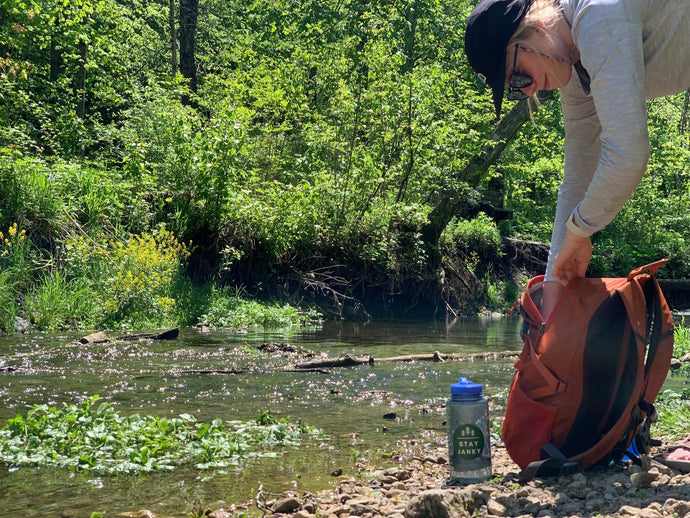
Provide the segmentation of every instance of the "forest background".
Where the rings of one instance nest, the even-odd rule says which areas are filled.
[[[308,322],[320,315],[348,318],[444,317],[504,309],[516,300],[528,276],[543,269],[562,169],[562,124],[557,92],[546,97],[531,119],[525,102],[507,106],[502,123],[495,121],[489,93],[469,67],[463,52],[464,24],[475,0],[368,0],[2,0],[0,14],[0,331],[124,328],[136,329],[205,323],[236,327],[253,323]],[[624,275],[634,267],[666,256],[670,261],[658,276],[684,279],[690,272],[690,155],[688,147],[690,100],[688,93],[648,102],[652,153],[648,174],[614,222],[593,238],[595,250],[588,275]]]

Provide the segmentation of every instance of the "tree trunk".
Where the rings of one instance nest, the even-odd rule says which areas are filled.
[[[418,7],[416,1],[411,4],[406,5],[401,9],[403,18],[406,23],[403,36],[404,42],[405,62],[402,67],[401,72],[402,75],[408,74],[414,70],[416,62],[416,34],[418,23]]]
[[[192,92],[196,93],[197,89],[197,75],[195,57],[195,42],[198,12],[198,0],[180,0],[180,70],[184,78],[188,80],[189,87]],[[184,103],[189,104],[189,99],[186,99]]]
[[[681,133],[685,133],[688,129],[690,118],[690,89],[685,91],[684,97],[683,110],[681,114],[681,118],[680,122],[679,127]]]
[[[457,181],[472,187],[476,187],[484,174],[495,163],[506,146],[526,121],[530,119],[530,110],[528,104],[529,100],[519,102],[500,122],[496,127],[489,140],[483,147],[479,153],[473,157],[457,177]],[[466,217],[476,212],[478,208],[477,201],[462,195],[463,191],[459,189],[452,189],[442,197],[438,203],[429,214],[429,221],[422,229],[422,237],[424,242],[429,249],[435,249],[442,232],[454,216]],[[554,98],[552,92],[540,92],[539,97],[541,102]]]
[[[413,128],[414,106],[413,95],[414,83],[410,74],[414,71],[416,60],[416,34],[418,22],[418,9],[415,1],[411,4],[407,4],[401,10],[402,16],[406,23],[403,37],[403,41],[405,56],[405,62],[401,68],[401,75],[408,75],[408,86],[407,115],[405,126],[402,130],[407,144],[406,157],[403,169],[402,177],[399,184],[396,199],[396,203],[402,202],[405,197],[410,177],[414,169],[415,159],[415,151],[413,139]]]
[[[176,20],[175,14],[175,0],[169,0],[169,19],[170,41],[171,58],[170,62],[171,66],[171,76],[174,77],[177,72],[177,32],[175,20]]]
[[[85,41],[80,41],[78,45],[78,63],[74,85],[74,92],[76,99],[76,114],[81,118],[85,118],[86,108],[86,77],[87,79],[86,64],[88,46]]]
[[[52,36],[50,42],[50,82],[53,83],[57,81],[61,73],[62,73],[64,64],[62,52],[58,48],[55,36]]]

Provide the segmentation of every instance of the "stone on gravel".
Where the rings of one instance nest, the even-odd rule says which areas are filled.
[[[449,480],[448,463],[428,462],[448,454],[444,436],[440,435],[435,441],[409,443],[403,450],[408,454],[393,457],[395,465],[384,467],[358,463],[356,476],[335,481],[334,486],[314,494],[299,495],[292,491],[268,507],[283,518],[346,518],[353,517],[374,518],[507,518],[562,518],[608,516],[615,518],[635,517],[648,518],[690,518],[690,475],[661,464],[648,455],[641,467],[630,463],[594,468],[582,473],[520,482],[519,469],[512,461],[503,447],[492,445],[493,479],[480,484],[456,485]],[[238,516],[256,517],[264,515],[267,507],[255,502],[257,509],[244,507]]]

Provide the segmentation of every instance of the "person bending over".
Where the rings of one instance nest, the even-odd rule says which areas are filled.
[[[563,178],[558,191],[557,207],[543,289],[542,314],[545,321],[551,312],[563,287],[573,278],[584,277],[592,254],[591,236],[612,221],[639,184],[647,166],[650,150],[647,122],[646,99],[680,93],[690,87],[690,0],[481,0],[468,19],[465,40],[466,55],[471,66],[491,89],[496,113],[499,118],[504,95],[509,101],[526,99],[541,90],[559,89],[565,130]]]

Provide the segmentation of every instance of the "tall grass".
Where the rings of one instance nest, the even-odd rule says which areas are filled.
[[[69,281],[66,275],[58,270],[54,270],[44,275],[39,285],[32,289],[26,296],[26,307],[34,325],[42,330],[55,331],[79,328],[90,319],[94,306],[94,299],[87,279],[76,279]]]
[[[679,359],[690,353],[690,328],[686,324],[685,317],[682,317],[680,321],[674,327],[674,357]]]
[[[656,406],[660,417],[655,427],[658,433],[668,436],[671,440],[687,437],[690,430],[690,388],[683,388],[680,392],[665,390],[659,394]],[[684,316],[674,327],[674,347],[673,356],[678,359],[682,358],[690,353],[690,328],[686,324]],[[690,368],[687,363],[681,367],[681,377],[683,372],[687,373]]]
[[[30,283],[35,266],[33,251],[30,240],[26,235],[26,231],[15,222],[9,225],[6,230],[0,230],[0,330],[9,333],[14,332],[16,318],[19,314],[19,301],[21,295]]]
[[[15,329],[15,320],[18,314],[18,306],[17,299],[15,295],[15,290],[16,284],[12,278],[11,272],[7,271],[0,271],[0,330],[11,334]]]

